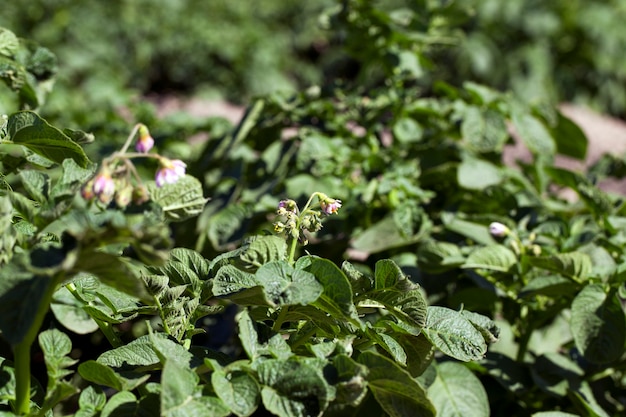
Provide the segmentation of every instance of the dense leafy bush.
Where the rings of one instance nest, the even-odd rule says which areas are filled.
[[[585,174],[552,166],[556,153],[583,159],[588,145],[582,131],[545,100],[534,101],[440,72],[471,16],[468,7],[446,2],[384,3],[354,0],[338,3],[321,16],[329,44],[342,44],[346,53],[329,82],[291,94],[275,93],[257,97],[234,130],[213,119],[204,121],[140,119],[156,131],[155,142],[144,124],[137,124],[119,151],[116,138],[124,124],[118,118],[105,139],[74,130],[58,130],[32,111],[10,112],[2,131],[2,244],[0,278],[0,331],[13,352],[4,353],[1,399],[6,414],[27,412],[87,415],[253,415],[268,411],[276,415],[515,416],[617,416],[625,410],[623,367],[626,336],[624,273],[624,207],[622,198],[597,189],[595,180],[623,173],[623,161],[607,157]],[[502,163],[502,151],[513,129],[531,151],[533,162],[510,168]],[[26,74],[35,73],[18,52],[21,47],[7,32],[0,50],[7,63]],[[94,356],[71,353],[78,337],[69,333],[104,335],[107,344]],[[29,380],[30,347],[37,338],[44,357],[46,388]],[[181,142],[178,137],[203,133],[205,141]],[[12,92],[22,98],[22,87],[3,77]],[[573,190],[575,199],[564,200],[563,189]],[[130,205],[129,192],[140,196]],[[16,98],[16,106],[33,106]]]

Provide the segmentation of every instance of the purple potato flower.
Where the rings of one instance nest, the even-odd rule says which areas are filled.
[[[140,153],[148,153],[153,147],[155,142],[150,134],[148,128],[144,125],[139,126],[139,137],[135,147],[136,151]]]
[[[328,215],[335,214],[337,213],[339,208],[341,208],[342,205],[341,200],[334,199],[330,198],[327,198],[321,201],[320,202],[320,206],[323,212]]]
[[[93,192],[98,198],[101,202],[106,203],[110,202],[115,192],[115,184],[111,176],[108,172],[101,172],[94,178],[93,183]]]
[[[161,187],[165,184],[171,184],[175,183],[180,179],[185,176],[186,168],[186,164],[182,161],[177,159],[173,160],[165,158],[160,158],[161,166],[157,171],[155,176],[156,186]]]

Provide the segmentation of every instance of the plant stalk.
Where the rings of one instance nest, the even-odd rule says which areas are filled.
[[[90,316],[96,323],[112,347],[116,348],[122,346],[123,344],[121,340],[115,332],[111,324],[91,316]],[[92,304],[81,297],[73,283],[69,283],[65,286],[71,294],[78,300],[88,305]]]
[[[21,342],[13,346],[14,361],[16,384],[15,393],[16,397],[14,407],[15,413],[19,415],[27,415],[30,411],[30,402],[31,380],[30,366],[31,364],[30,352],[32,344],[37,336],[40,328],[51,303],[53,295],[56,289],[56,283],[62,279],[62,275],[50,279],[52,281],[44,293],[40,301],[36,312],[30,327]]]

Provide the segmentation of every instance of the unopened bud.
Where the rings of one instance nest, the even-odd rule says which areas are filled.
[[[506,236],[510,233],[510,229],[505,225],[501,223],[497,222],[493,222],[489,225],[489,229],[490,233],[493,237],[501,238]]]

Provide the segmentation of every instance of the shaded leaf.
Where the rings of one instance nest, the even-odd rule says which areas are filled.
[[[125,373],[124,376],[106,365],[92,360],[88,360],[80,364],[78,368],[78,373],[86,380],[101,385],[113,388],[119,391],[130,391],[142,384],[150,378],[150,374],[135,374]]]
[[[218,397],[229,407],[232,412],[238,416],[249,416],[257,409],[260,398],[260,389],[255,379],[245,372],[236,370],[231,371],[217,370],[211,374],[211,382]]]
[[[171,184],[165,184],[161,187],[157,187],[155,183],[150,183],[148,189],[151,199],[161,207],[166,218],[171,221],[182,221],[201,214],[208,199],[204,199],[202,186],[199,180],[186,174],[175,183]]]
[[[326,409],[331,398],[330,388],[319,370],[302,362],[291,360],[286,361],[271,359],[260,362],[257,368],[259,380],[263,386],[261,394],[263,403],[267,410],[279,416],[291,417],[318,416]]]
[[[593,268],[591,258],[587,254],[579,252],[568,252],[556,254],[546,257],[530,257],[529,262],[534,266],[554,272],[560,273],[561,275],[579,280],[584,280],[588,278]]]
[[[73,141],[66,135],[58,129],[50,125],[35,113],[30,111],[22,111],[9,116],[7,131],[12,142],[26,147],[32,151],[50,160],[60,164],[67,158],[73,159],[80,167],[84,168],[88,165],[89,160],[81,147]]]
[[[426,326],[423,331],[433,345],[447,355],[462,361],[478,360],[482,359],[487,350],[487,345],[481,333],[473,326],[471,322],[458,312],[444,307],[434,306],[428,307]]]
[[[368,367],[367,378],[369,389],[385,412],[392,417],[434,417],[436,413],[434,406],[427,397],[426,392],[419,383],[397,364],[391,360],[370,351],[361,353],[356,361]]]
[[[267,299],[275,305],[280,306],[300,304],[301,305],[307,305],[316,301],[322,293],[324,289],[322,285],[317,281],[312,273],[299,269],[295,269],[285,261],[272,261],[265,264],[258,269],[255,275],[257,280],[263,287]]]
[[[458,167],[457,176],[457,181],[461,187],[472,190],[483,190],[488,187],[499,184],[503,178],[500,169],[495,165],[484,160],[467,156],[462,161]]]
[[[626,318],[618,300],[613,292],[607,294],[600,284],[588,285],[577,295],[572,304],[571,328],[577,348],[587,360],[594,363],[603,364],[612,362],[620,358],[624,353],[624,347],[626,340]]]
[[[323,292],[315,302],[315,305],[332,316],[337,318],[342,317],[356,317],[356,311],[353,302],[352,295],[352,288],[345,274],[334,263],[329,260],[317,257],[309,256],[305,256],[298,259],[296,264],[296,268],[301,268],[313,274],[317,280],[323,287]]]
[[[462,267],[464,268],[483,269],[505,272],[509,271],[510,268],[518,262],[517,256],[509,249],[501,245],[490,245],[492,246],[481,247],[473,251],[467,258]]]
[[[486,392],[480,381],[471,371],[461,364],[452,362],[444,362],[436,366],[437,376],[433,384],[429,386],[428,395],[436,409],[438,417],[490,417],[490,412],[489,403]]]

